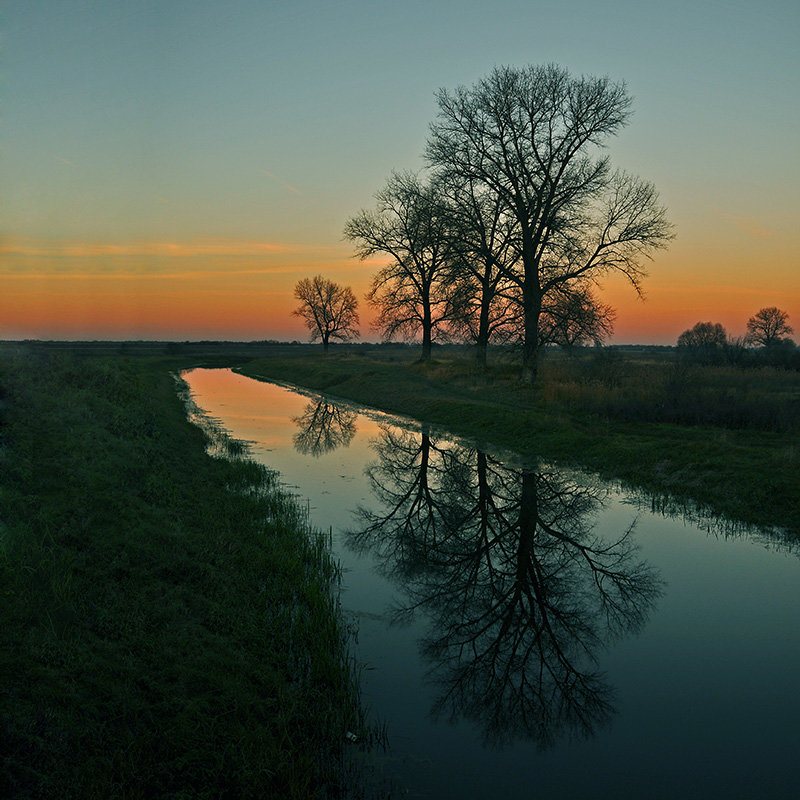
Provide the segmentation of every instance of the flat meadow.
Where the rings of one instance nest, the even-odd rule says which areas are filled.
[[[243,448],[209,424],[191,424],[175,361],[5,346],[0,354],[0,585],[2,589],[0,727],[0,796],[48,798],[253,797],[273,796],[303,798],[336,796],[344,784],[342,752],[345,731],[362,732],[357,683],[336,593],[338,573],[322,536],[310,528],[304,511],[278,487],[275,474],[242,456]]]
[[[465,348],[441,347],[430,362],[419,362],[414,347],[345,347],[326,356],[299,349],[252,360],[237,370],[252,377],[281,380],[433,423],[486,444],[508,448],[528,456],[587,469],[669,502],[742,523],[800,531],[800,464],[800,371],[772,365],[708,365],[681,359],[673,348],[586,348],[570,355],[555,351],[544,354],[537,384],[531,387],[521,383],[514,353],[496,352],[485,371],[476,366]]]
[[[210,420],[191,421],[192,408],[178,374],[189,367],[227,367],[256,379],[283,382],[416,419],[490,447],[509,449],[541,463],[580,467],[632,489],[661,509],[760,527],[794,540],[800,532],[800,370],[766,364],[693,364],[669,348],[597,348],[544,354],[535,386],[523,385],[514,352],[492,351],[485,371],[462,346],[436,347],[426,363],[412,345],[334,345],[327,355],[311,345],[200,343],[92,343],[4,344],[0,353],[0,563],[2,593],[0,727],[3,760],[0,795],[43,798],[236,797],[336,797],[358,785],[343,753],[344,734],[354,731],[363,743],[373,735],[360,705],[357,676],[337,598],[338,567],[297,503],[280,490],[275,474],[247,459],[246,447],[226,437]]]

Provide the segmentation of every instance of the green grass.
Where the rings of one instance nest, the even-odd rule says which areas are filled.
[[[363,730],[354,672],[336,599],[337,571],[321,538],[310,530],[302,510],[277,488],[273,474],[251,461],[208,456],[209,433],[189,424],[173,378],[163,363],[15,351],[7,346],[0,354],[0,726],[0,796],[12,798],[306,798],[336,796],[343,783],[342,741],[346,730]]]
[[[349,787],[342,745],[345,730],[363,730],[353,670],[335,597],[336,569],[299,508],[277,489],[273,474],[242,458],[242,445],[188,423],[170,371],[193,365],[240,365],[243,374],[293,383],[436,424],[481,442],[564,464],[582,466],[662,497],[688,501],[736,520],[800,531],[797,402],[800,386],[796,372],[684,367],[666,360],[601,355],[588,359],[547,358],[535,390],[519,385],[516,365],[499,361],[484,375],[467,359],[442,356],[431,364],[417,364],[414,349],[361,347],[317,356],[304,347],[202,345],[129,347],[92,343],[0,349],[0,798],[172,798],[327,797]],[[229,457],[209,457],[210,446]]]
[[[796,434],[800,428],[800,372],[765,365],[746,368],[730,366],[693,364],[675,356],[667,358],[627,358],[614,351],[573,358],[552,358],[545,362],[541,397],[550,406],[560,406],[623,421],[643,421],[719,427],[734,430],[756,430]]]
[[[746,371],[729,368],[684,368],[666,358],[650,360],[604,354],[590,359],[547,358],[542,365],[539,385],[532,389],[517,382],[518,367],[511,363],[494,363],[484,375],[468,359],[448,357],[425,364],[413,361],[414,353],[381,353],[379,348],[373,356],[354,353],[259,358],[238,369],[251,377],[285,381],[442,426],[488,446],[505,447],[527,455],[592,470],[626,485],[740,522],[785,528],[791,533],[800,533],[800,434],[797,427],[800,375],[773,369]]]

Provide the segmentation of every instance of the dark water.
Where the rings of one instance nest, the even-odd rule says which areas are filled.
[[[652,513],[634,499],[588,476],[480,450],[472,444],[392,418],[244,378],[225,370],[196,370],[185,375],[197,403],[234,436],[252,442],[252,457],[279,471],[284,482],[309,504],[313,523],[333,533],[333,551],[344,567],[342,603],[347,617],[358,626],[356,654],[363,667],[363,696],[374,717],[386,724],[390,750],[369,755],[370,771],[398,797],[451,798],[605,797],[680,798],[787,798],[800,796],[800,550],[766,534],[742,533]]]

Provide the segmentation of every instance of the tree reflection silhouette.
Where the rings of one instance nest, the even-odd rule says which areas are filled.
[[[301,416],[291,419],[300,428],[293,438],[294,446],[300,453],[316,457],[342,446],[348,446],[356,433],[356,412],[342,407],[321,398],[315,402],[308,403]]]
[[[429,678],[440,689],[433,714],[478,721],[488,743],[503,744],[515,738],[528,738],[547,748],[563,735],[588,737],[613,715],[613,691],[597,668],[597,653],[614,637],[640,629],[661,589],[656,573],[638,557],[629,528],[611,543],[593,534],[594,520],[608,493],[598,485],[581,485],[556,470],[511,469],[477,450],[387,428],[374,446],[378,458],[366,471],[382,510],[359,509],[361,528],[348,534],[353,548],[371,551],[383,561],[385,573],[400,584],[408,601],[396,609],[396,618],[403,621],[422,611],[431,622],[421,646],[430,664]]]

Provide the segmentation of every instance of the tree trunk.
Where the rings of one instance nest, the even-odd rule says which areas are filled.
[[[486,454],[478,450],[477,457],[477,471],[479,494],[478,506],[480,510],[480,521],[481,540],[484,547],[490,535],[489,524],[489,511],[492,499],[488,481],[487,460]]]
[[[328,353],[329,343],[329,338],[327,335],[323,335],[322,340],[324,353],[326,354]]]
[[[476,343],[476,363],[481,370],[485,373],[487,365],[487,349],[489,337],[489,301],[486,289],[484,287],[481,303],[478,332]]]
[[[421,436],[420,447],[420,460],[418,490],[418,497],[425,501],[430,495],[428,483],[428,469],[430,457],[430,439],[427,430],[424,429]]]
[[[524,331],[522,365],[520,381],[530,386],[535,385],[538,372],[539,328],[539,319],[542,303],[542,297],[539,279],[539,265],[536,255],[536,244],[531,237],[531,232],[523,225],[522,242],[523,282],[522,288],[523,312],[523,327]]]
[[[538,292],[530,291],[526,285],[524,291],[524,334],[522,368],[520,380],[529,385],[535,384],[538,373],[539,339],[539,319],[541,308],[541,298]]]
[[[523,345],[523,362],[520,377],[520,381],[532,387],[536,383],[538,375],[538,346],[535,342],[531,344],[527,340]]]
[[[422,334],[422,355],[420,360],[424,362],[431,360],[432,344],[432,317],[430,303],[423,300],[423,307]]]
[[[487,342],[480,340],[476,342],[475,360],[476,364],[481,371],[485,372],[487,368]]]
[[[431,360],[432,348],[431,332],[429,328],[425,328],[423,331],[422,350],[421,361],[425,362]]]

